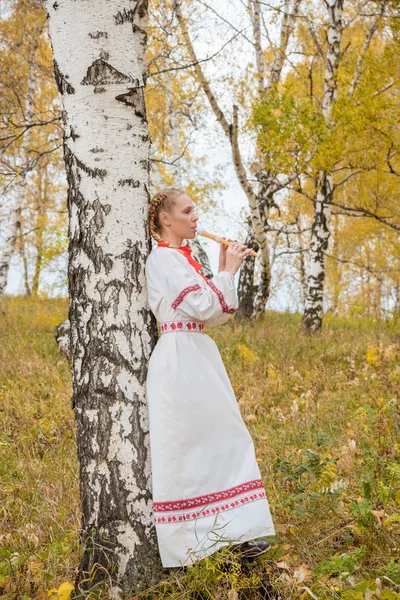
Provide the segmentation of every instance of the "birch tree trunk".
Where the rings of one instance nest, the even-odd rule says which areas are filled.
[[[252,320],[261,318],[265,311],[265,307],[270,294],[271,269],[269,248],[267,238],[269,210],[274,204],[273,197],[276,192],[284,186],[277,181],[276,174],[268,173],[263,173],[263,181],[259,177],[260,184],[256,193],[247,175],[242,157],[239,140],[238,107],[234,105],[232,113],[232,122],[230,123],[218,103],[195,52],[181,8],[181,0],[174,0],[174,7],[181,29],[186,46],[198,80],[201,85],[213,111],[225,134],[230,143],[233,163],[238,180],[247,198],[250,210],[251,226],[254,238],[259,248],[260,264],[260,282],[257,287],[250,280],[250,263],[243,277],[238,291],[240,303],[246,303],[245,313],[248,314],[249,300],[250,294],[257,292],[253,301]],[[274,53],[274,59],[269,78],[269,85],[276,84],[280,79],[290,37],[300,5],[301,0],[285,0],[281,27],[281,32],[279,44]],[[248,12],[252,22],[253,36],[257,67],[256,82],[260,97],[264,94],[265,63],[263,51],[261,44],[261,0],[248,0]]]
[[[49,182],[48,164],[43,169],[43,173],[39,183],[38,198],[36,212],[36,220],[35,224],[36,228],[35,235],[35,246],[36,250],[34,274],[32,280],[32,296],[38,296],[40,278],[44,256],[44,232],[46,231],[48,220],[48,212],[46,208],[48,201],[48,180]]]
[[[27,261],[25,242],[24,224],[23,219],[21,214],[20,216],[19,229],[19,250],[23,267],[23,275],[25,291],[25,296],[31,296],[31,291],[29,282],[28,259]]]
[[[235,318],[251,318],[254,310],[254,297],[256,292],[254,282],[255,260],[253,256],[249,255],[243,260],[240,271],[238,287],[238,291],[239,307]],[[245,242],[245,246],[253,248],[257,253],[258,249],[258,245],[255,239],[249,217],[247,220],[247,234]]]
[[[260,96],[274,86],[278,84],[281,78],[283,66],[286,58],[289,42],[299,11],[301,0],[284,0],[281,22],[279,44],[274,53],[274,57],[266,87],[264,89],[264,63],[261,45],[260,26],[260,0],[252,0],[249,4],[249,9],[252,16],[253,32],[256,52],[258,77],[263,86],[259,91]],[[257,199],[265,236],[269,233],[269,221],[272,208],[276,206],[274,198],[279,189],[283,187],[277,179],[277,173],[260,168],[256,174],[259,184]],[[261,258],[262,266],[260,279],[254,301],[254,309],[252,315],[252,320],[261,317],[264,313],[266,304],[270,295],[271,279],[271,262],[269,254],[269,247],[267,244],[266,249]],[[250,11],[253,6],[253,13]]]
[[[7,284],[9,268],[18,237],[20,237],[22,251],[24,240],[22,239],[21,222],[21,215],[23,202],[25,197],[26,183],[26,176],[28,172],[28,167],[23,168],[22,162],[26,157],[28,146],[29,134],[25,133],[22,139],[20,150],[21,159],[18,159],[19,164],[16,170],[16,183],[10,216],[10,221],[6,239],[2,247],[0,258],[0,296],[4,295]],[[28,76],[27,93],[25,105],[25,117],[26,123],[30,123],[33,118],[33,110],[35,83],[33,68],[35,61],[37,47],[35,46],[31,65],[28,72]],[[26,282],[25,265],[23,262],[24,272],[25,283]],[[21,251],[21,257],[24,261],[24,255]]]
[[[17,192],[11,211],[9,227],[9,231],[7,233],[7,237],[2,247],[2,251],[0,257],[0,297],[4,295],[7,284],[9,268],[16,243],[20,226],[20,222],[21,206],[19,193]]]
[[[37,296],[38,294],[40,278],[42,267],[43,262],[44,240],[44,233],[47,223],[47,214],[44,203],[40,201],[38,208],[38,215],[37,219],[38,223],[38,227],[36,233],[36,238],[35,243],[36,249],[35,266],[34,273],[32,281],[32,295]]]
[[[307,275],[305,255],[306,249],[306,245],[303,240],[301,216],[300,211],[296,208],[296,225],[298,233],[297,236],[299,252],[298,262],[298,266],[300,282],[300,290],[303,310],[305,305],[307,292]]]
[[[395,317],[398,318],[400,314],[400,283],[397,282],[394,287],[394,298],[395,302],[394,306],[393,311]]]
[[[224,132],[230,144],[233,164],[238,180],[247,198],[249,205],[252,228],[260,250],[260,268],[261,272],[270,268],[269,263],[269,251],[263,225],[257,200],[257,196],[247,176],[240,149],[239,138],[238,107],[233,105],[232,123],[229,123],[225,115],[220,107],[196,55],[181,8],[179,0],[174,0],[174,7],[181,29],[184,42],[187,48],[188,54],[193,64],[197,78],[200,83],[214,113]],[[264,312],[265,306],[264,302],[262,313]]]
[[[168,72],[165,75],[166,98],[167,102],[168,120],[171,134],[172,156],[172,167],[174,175],[174,186],[178,188],[183,188],[183,181],[182,158],[179,141],[178,126],[178,121],[176,117],[176,112],[173,99],[173,87],[171,78]],[[192,240],[187,240],[187,244],[192,250],[193,254],[193,258],[203,265],[202,272],[205,276],[211,278],[213,275],[210,265],[208,255],[202,246],[198,237],[196,237]],[[172,30],[167,30],[168,35],[172,35]]]
[[[151,474],[145,384],[148,360],[156,339],[156,323],[147,306],[144,265],[150,246],[146,225],[148,205],[149,141],[143,93],[147,8],[147,0],[99,0],[95,3],[70,0],[47,0],[56,81],[63,101],[65,131],[64,152],[68,181],[69,239],[70,343],[73,380],[73,407],[75,412],[82,509],[81,539],[84,547],[76,583],[84,589],[103,579],[110,581],[111,598],[119,598],[158,580],[161,569],[152,519]]]
[[[178,127],[173,99],[173,88],[170,74],[167,72],[165,75],[165,83],[168,118],[171,134],[172,156],[172,167],[174,175],[174,186],[177,188],[183,188],[182,165],[182,160],[179,142]],[[168,32],[170,36],[172,34]]]
[[[333,195],[333,176],[331,172],[319,171],[316,186],[316,193],[314,205],[314,217],[311,234],[309,271],[307,285],[307,297],[302,322],[303,327],[306,332],[321,331],[323,315],[323,299],[326,261],[326,252],[328,248],[330,231],[329,227],[331,211],[330,203]],[[331,122],[331,116],[332,108],[337,96],[337,70],[340,59],[340,48],[342,33],[342,22],[343,0],[327,0],[325,4],[328,10],[329,22],[327,35],[328,47],[326,56],[322,110],[323,116],[328,126]]]

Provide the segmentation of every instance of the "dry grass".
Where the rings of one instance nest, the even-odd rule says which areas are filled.
[[[393,321],[389,323],[360,320],[325,319],[323,334],[310,339],[300,333],[299,315],[267,313],[263,323],[251,327],[232,321],[222,327],[208,330],[220,349],[245,420],[251,432],[278,532],[274,550],[247,569],[228,551],[217,553],[180,575],[175,574],[141,598],[205,599],[312,598],[400,598],[399,532],[400,520],[400,411],[400,325]],[[0,466],[0,593],[6,599],[46,599],[48,590],[73,579],[79,558],[77,531],[79,510],[77,466],[68,364],[58,355],[53,336],[53,327],[66,317],[66,302],[58,300],[29,300],[18,298],[5,300],[1,323],[0,376],[1,443]]]

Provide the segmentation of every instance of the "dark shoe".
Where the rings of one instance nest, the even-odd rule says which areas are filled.
[[[248,559],[252,559],[257,557],[267,552],[271,547],[269,543],[265,541],[256,541],[248,541],[243,543],[239,545],[239,550],[243,558]]]

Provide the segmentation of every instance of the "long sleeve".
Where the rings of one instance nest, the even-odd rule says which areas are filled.
[[[219,325],[228,320],[238,307],[238,301],[234,277],[231,273],[224,271],[220,272],[208,281],[203,280],[195,271],[184,256],[177,251],[169,248],[158,247],[151,253],[146,263],[146,273],[150,282],[159,292],[173,309],[186,318],[200,320],[209,326]]]

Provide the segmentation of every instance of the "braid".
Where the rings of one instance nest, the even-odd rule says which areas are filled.
[[[150,203],[148,217],[148,222],[150,235],[158,242],[162,239],[156,231],[161,231],[161,225],[159,221],[159,215],[161,211],[171,212],[174,204],[174,200],[181,195],[186,193],[184,190],[176,188],[167,188],[156,193],[153,197]]]

